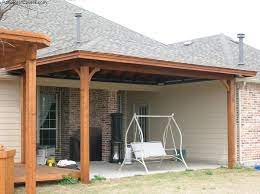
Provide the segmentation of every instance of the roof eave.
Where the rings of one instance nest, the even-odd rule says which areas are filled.
[[[47,35],[40,33],[36,33],[28,31],[20,30],[10,30],[2,28],[0,28],[0,39],[3,40],[8,40],[15,41],[25,43],[30,43],[35,44],[37,45],[37,49],[45,48],[50,46],[51,39]]]
[[[37,66],[55,63],[68,60],[79,59],[84,59],[104,61],[123,63],[134,64],[140,64],[140,65],[157,67],[166,68],[172,68],[185,70],[189,70],[205,72],[218,73],[230,75],[234,75],[236,77],[251,77],[256,76],[257,72],[255,71],[235,69],[212,66],[208,66],[193,64],[183,63],[170,61],[156,60],[158,59],[142,58],[133,56],[129,56],[117,54],[108,53],[94,52],[88,51],[76,50],[71,52],[57,55],[40,58],[37,61]],[[17,70],[23,67],[16,67]]]

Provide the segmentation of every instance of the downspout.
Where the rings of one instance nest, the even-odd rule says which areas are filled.
[[[238,127],[239,145],[238,147],[239,151],[239,163],[241,166],[242,162],[242,154],[241,147],[242,149],[241,142],[242,144],[241,136],[242,138],[241,131],[242,126],[241,121],[241,94],[240,87],[238,87],[238,98],[237,96],[238,104]],[[239,58],[238,65],[245,65],[244,56],[244,46],[243,39],[245,38],[245,34],[241,33],[237,34],[237,36],[239,40],[239,44],[238,42],[239,50],[238,56]],[[244,89],[244,85],[245,87],[246,82],[243,82],[243,87]]]
[[[239,86],[238,91],[238,128],[239,144],[239,164],[241,165],[245,162],[243,161],[242,160],[242,135],[241,130],[242,132],[242,120],[241,111],[242,113],[241,108],[242,110],[241,105],[242,105],[241,100],[242,99],[241,96],[241,89]],[[244,89],[247,83],[248,82],[244,81],[242,83],[242,89]]]

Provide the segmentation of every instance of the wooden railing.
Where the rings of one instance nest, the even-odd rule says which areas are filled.
[[[16,150],[5,149],[1,144],[0,147],[0,194],[13,194],[14,192],[14,158],[16,151]]]

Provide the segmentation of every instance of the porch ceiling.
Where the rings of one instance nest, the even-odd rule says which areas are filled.
[[[108,82],[123,83],[138,84],[153,85],[157,85],[164,84],[162,85],[172,84],[200,81],[208,80],[209,79],[193,78],[186,77],[154,74],[148,74],[136,72],[127,71],[113,70],[101,69],[101,70],[94,74],[94,75],[91,80],[93,81]],[[72,70],[68,70],[68,71],[52,73],[44,76],[55,78],[64,79],[75,79],[75,80],[79,79],[79,78],[78,74],[74,71]]]
[[[248,77],[257,75],[255,71],[232,69],[210,66],[204,66],[165,61],[128,56],[104,53],[97,53],[85,51],[75,51],[70,53],[43,58],[37,60],[37,76],[60,78],[67,79],[79,79],[78,74],[73,71],[81,66],[88,66],[91,68],[98,68],[102,70],[95,74],[92,80],[98,81],[117,82],[131,83],[150,84],[169,84],[207,80],[227,80],[236,77]],[[13,68],[8,68],[9,71],[17,73],[24,67],[20,66]]]

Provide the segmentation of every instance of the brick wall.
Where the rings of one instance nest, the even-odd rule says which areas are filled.
[[[102,160],[107,161],[109,160],[111,148],[111,116],[110,114],[118,111],[117,108],[117,92],[111,91],[105,91],[104,95],[103,96],[102,104],[101,117],[100,122],[101,120],[102,136]]]
[[[80,136],[80,96],[79,89],[75,88],[67,88],[45,87],[41,87],[40,90],[42,92],[57,93],[59,96],[60,109],[59,120],[60,121],[58,138],[56,156],[59,159],[69,158],[70,154],[70,147],[69,143],[72,136]],[[101,128],[102,132],[102,160],[107,161],[109,160],[110,152],[111,130],[111,113],[117,112],[117,91],[99,90],[90,90],[90,130],[93,128]]]
[[[248,83],[244,86],[243,83],[237,83],[237,111],[239,110],[238,103],[238,98],[240,98],[240,120],[238,115],[237,121],[241,121],[240,129],[241,133],[241,140],[239,138],[239,134],[238,132],[238,146],[241,141],[241,147],[240,145],[241,150],[239,150],[239,145],[238,148],[238,159],[240,156],[242,161],[260,160],[260,84]],[[237,125],[238,131],[239,132],[239,124]],[[239,154],[241,152],[241,157]]]
[[[60,97],[66,94],[66,88],[48,87],[39,87],[38,89],[38,93],[39,95],[44,94],[55,95],[58,99],[58,105],[57,103],[58,108],[58,110],[62,102],[60,101]],[[62,152],[62,147],[60,143],[60,136],[62,139],[63,135],[63,128],[64,130],[63,124],[64,123],[60,122],[67,119],[63,118],[66,114],[61,114],[61,111],[58,111],[58,121],[57,125],[58,129],[59,129],[57,134],[58,136],[58,141],[56,143],[56,156],[57,158],[61,158]]]

